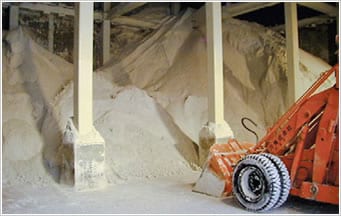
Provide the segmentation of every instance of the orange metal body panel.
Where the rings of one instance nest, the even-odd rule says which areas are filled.
[[[338,188],[339,184],[339,149],[338,120],[339,116],[338,81],[337,79],[335,86],[319,93],[314,94],[324,81],[334,72],[338,78],[339,68],[338,64],[329,70],[323,73],[320,77],[292,107],[270,128],[265,136],[255,145],[248,143],[240,143],[236,140],[232,139],[226,144],[216,144],[211,147],[210,151],[211,157],[209,161],[209,165],[220,178],[225,179],[226,184],[224,194],[228,195],[232,193],[232,176],[234,167],[238,162],[242,158],[247,154],[252,154],[266,152],[271,153],[280,157],[289,171],[291,177],[292,185],[291,194],[304,198],[335,204],[338,204],[339,198]]]
[[[324,184],[320,184],[308,182],[302,182],[300,189],[295,188],[291,189],[291,194],[306,199],[329,203],[337,205],[339,204],[339,187],[337,186],[333,186]]]
[[[230,138],[228,145],[224,144],[215,144],[210,148],[210,152],[211,156],[209,166],[220,178],[225,180],[225,185],[224,196],[229,196],[232,192],[232,180],[233,166],[238,163],[238,161],[246,155],[248,149],[254,146],[254,144],[246,143],[241,144],[236,140]]]

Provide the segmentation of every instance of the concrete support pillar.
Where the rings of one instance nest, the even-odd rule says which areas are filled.
[[[48,38],[48,50],[51,52],[53,52],[54,38],[54,17],[55,15],[51,13],[49,15],[49,21]]]
[[[286,38],[287,58],[287,62],[288,68],[287,66],[288,88],[288,106],[290,106],[300,97],[303,92],[299,92],[298,88],[299,84],[298,76],[299,68],[299,51],[298,32],[297,9],[296,3],[292,2],[285,2],[285,22]]]
[[[171,2],[170,5],[170,9],[171,15],[178,15],[180,11],[181,7],[180,3],[178,2]]]
[[[74,115],[76,127],[80,135],[89,133],[92,129],[93,117],[92,102],[93,88],[92,84],[93,68],[93,3],[87,3],[83,2],[75,5],[75,18],[74,41],[74,65],[75,69],[74,84]]]
[[[229,138],[233,137],[233,133],[231,129],[224,119],[224,99],[223,66],[223,46],[222,41],[221,2],[211,2],[206,4],[206,24],[207,46],[207,60],[208,82],[208,122],[202,129],[199,135],[199,153],[201,165],[205,162],[209,149],[214,143],[226,143]]]
[[[104,170],[105,170],[105,144],[103,139],[93,126],[92,94],[93,90],[92,82],[93,74],[93,19],[94,7],[92,2],[75,3],[75,17],[74,40],[74,65],[75,69],[74,82],[74,119],[68,121],[64,135],[63,143],[66,147],[72,144],[74,153],[74,184],[77,191],[95,190],[104,186],[106,182]]]
[[[10,8],[9,25],[9,29],[12,30],[18,27],[19,25],[19,7],[15,5],[11,5]]]
[[[107,13],[110,11],[111,7],[111,2],[104,2],[103,5],[103,10],[106,14]]]
[[[101,35],[101,63],[102,65],[106,63],[110,58],[110,43],[111,27],[111,23],[109,19],[104,19],[102,24]],[[110,11],[111,3],[109,2],[104,2],[104,13],[108,13]]]
[[[220,123],[224,122],[224,107],[223,68],[222,28],[221,23],[221,9],[220,2],[213,3],[206,3],[206,17],[207,51],[207,59],[208,81],[208,118],[209,122]]]

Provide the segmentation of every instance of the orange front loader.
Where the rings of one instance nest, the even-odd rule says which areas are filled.
[[[264,211],[278,207],[285,202],[289,194],[307,199],[334,204],[339,204],[339,127],[338,120],[339,116],[338,82],[339,68],[338,64],[324,73],[286,113],[270,128],[265,136],[255,145],[248,143],[241,143],[234,139],[225,144],[216,144],[211,147],[209,157],[202,173],[193,190],[217,196],[227,196],[233,194],[241,205],[250,211]],[[336,77],[336,82],[334,86],[316,94],[318,89],[333,73]]]

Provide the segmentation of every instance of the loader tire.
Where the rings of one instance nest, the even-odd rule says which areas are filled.
[[[234,170],[233,177],[233,189],[234,195],[240,205],[250,211],[259,212],[263,212],[269,210],[275,206],[278,202],[281,190],[280,180],[280,176],[278,170],[276,166],[271,160],[266,157],[262,155],[256,154],[250,154],[241,160],[237,165]]]
[[[278,202],[277,202],[273,208],[276,208],[281,206],[287,199],[290,192],[291,186],[291,182],[289,173],[285,165],[282,160],[278,157],[269,153],[262,153],[261,155],[265,156],[273,162],[277,168],[279,172],[281,185],[281,191]]]

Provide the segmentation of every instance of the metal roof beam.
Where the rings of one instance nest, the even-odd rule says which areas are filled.
[[[142,21],[144,20],[137,19],[130,17],[122,16],[118,16],[120,17],[116,17],[111,20],[112,23],[115,23],[123,25],[131,26],[135,27],[146,28],[155,29],[159,27],[158,23],[151,22],[147,21]]]
[[[107,16],[109,20],[115,17],[118,17],[134,10],[146,4],[148,2],[133,2],[129,3],[120,3],[115,7],[113,7],[109,12]]]
[[[72,8],[68,8],[56,5],[52,5],[37,3],[20,3],[19,6],[19,8],[26,9],[34,11],[39,11],[47,14],[54,13],[59,15],[62,16],[68,15],[69,16],[74,16],[75,14],[74,9]],[[97,20],[102,20],[103,18],[103,13],[101,12],[94,12],[94,19]]]
[[[53,6],[45,4],[35,3],[20,3],[19,7],[25,9],[27,9],[35,11],[41,11],[48,14],[51,13],[56,13],[60,15],[67,15],[74,16],[75,12],[74,13],[74,9],[67,8],[59,6]]]
[[[247,3],[229,4],[223,8],[223,18],[229,17],[233,17],[244,14],[261,9],[266,7],[270,7],[280,3],[278,2],[251,2]]]

